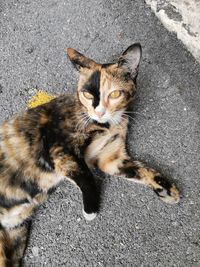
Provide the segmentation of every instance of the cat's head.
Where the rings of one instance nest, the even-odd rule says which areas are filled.
[[[138,69],[141,57],[141,45],[137,43],[128,47],[125,51],[119,58],[117,62],[108,64],[100,64],[86,57],[72,48],[67,48],[67,53],[71,61],[80,72],[80,76],[78,84],[78,96],[80,101],[87,111],[87,115],[92,119],[100,123],[105,123],[118,124],[121,120],[123,114],[132,99],[136,89],[136,80],[138,72]]]

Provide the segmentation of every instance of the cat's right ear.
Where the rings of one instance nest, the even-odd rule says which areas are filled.
[[[134,80],[136,79],[138,72],[138,70],[142,54],[142,49],[140,43],[135,43],[127,48],[123,53],[119,59],[118,64],[119,66],[123,68],[125,72],[130,74],[130,77]]]
[[[78,70],[80,70],[82,68],[92,68],[96,66],[97,64],[96,62],[91,59],[86,57],[82,54],[72,48],[67,48],[67,54],[70,60],[76,68]]]

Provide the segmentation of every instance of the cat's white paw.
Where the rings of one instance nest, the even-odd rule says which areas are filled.
[[[95,219],[95,218],[97,215],[97,213],[86,213],[83,209],[83,216],[84,216],[86,220],[91,221],[94,219]]]

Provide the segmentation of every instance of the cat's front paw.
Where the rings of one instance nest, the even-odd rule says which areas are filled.
[[[83,215],[86,220],[91,221],[96,218],[97,214],[98,213],[92,212],[93,213],[88,213],[83,210]]]
[[[91,193],[88,196],[87,194],[87,198],[84,198],[83,201],[83,215],[86,220],[91,221],[96,218],[98,211],[99,213],[100,205],[100,197],[98,193],[96,192],[95,194]]]
[[[175,204],[179,202],[180,200],[180,195],[179,191],[176,186],[168,181],[164,178],[160,176],[156,176],[158,177],[155,177],[155,180],[159,186],[158,188],[154,188],[155,193],[159,196],[161,200],[169,204]]]

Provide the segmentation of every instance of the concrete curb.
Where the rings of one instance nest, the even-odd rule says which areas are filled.
[[[177,34],[177,38],[181,40],[186,46],[190,52],[191,52],[198,62],[200,62],[200,2],[197,0],[185,0],[187,1],[179,0],[145,0],[146,4],[148,4],[156,15],[167,29],[176,33]]]

